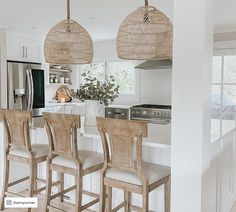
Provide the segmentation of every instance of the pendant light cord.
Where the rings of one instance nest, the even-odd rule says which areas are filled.
[[[145,0],[145,6],[148,6],[148,0]]]
[[[70,0],[67,0],[67,19],[69,22],[70,18]]]

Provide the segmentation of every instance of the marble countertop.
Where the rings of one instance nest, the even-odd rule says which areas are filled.
[[[114,108],[125,109],[129,109],[133,106],[131,105],[117,105],[113,104],[115,105],[111,105],[105,106],[109,108]]]
[[[75,102],[77,101],[66,102],[60,103],[62,102],[58,102],[55,100],[56,101],[51,101],[46,104],[46,108],[48,106],[61,106],[70,105],[74,106],[72,105],[81,106],[85,106],[85,103],[83,102]]]
[[[146,146],[158,148],[170,148],[171,146],[171,126],[170,124],[166,125],[154,124],[148,124],[148,136],[147,138],[143,138],[143,146]],[[90,126],[82,125],[81,129],[80,130],[80,135],[85,137],[90,138],[100,139],[100,136],[96,126]]]

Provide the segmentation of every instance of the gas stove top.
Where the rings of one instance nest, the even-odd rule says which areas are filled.
[[[130,119],[135,120],[139,120],[146,121],[150,123],[161,124],[169,124],[171,120],[171,106],[169,105],[160,105],[146,104],[142,104],[140,105],[136,105],[130,108]]]
[[[142,104],[140,105],[134,105],[133,107],[143,108],[147,108],[162,109],[171,109],[171,106],[169,105],[161,105],[147,104]]]

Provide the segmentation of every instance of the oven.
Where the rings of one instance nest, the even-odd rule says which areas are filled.
[[[106,107],[105,110],[105,117],[108,118],[113,118],[118,119],[129,120],[130,118],[130,110],[128,106],[128,108],[118,107],[120,106],[116,106],[112,107]]]
[[[171,120],[171,106],[169,105],[157,105],[148,104],[144,104],[140,105],[136,105],[130,108],[130,119],[133,120],[147,121],[148,123],[157,124],[161,124],[163,125],[170,124]]]

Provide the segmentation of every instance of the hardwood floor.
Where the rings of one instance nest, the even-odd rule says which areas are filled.
[[[61,203],[57,200],[52,200],[53,206],[55,206],[61,209],[61,210],[54,209],[50,209],[49,212],[73,212],[74,210],[74,208],[72,204],[66,203]],[[43,208],[44,208],[44,195],[41,194],[37,196],[39,204],[37,209],[33,209],[30,211],[35,212],[45,212]],[[27,212],[27,209],[6,209],[2,211],[5,212]],[[85,212],[94,212],[96,211],[90,210],[85,210]]]

